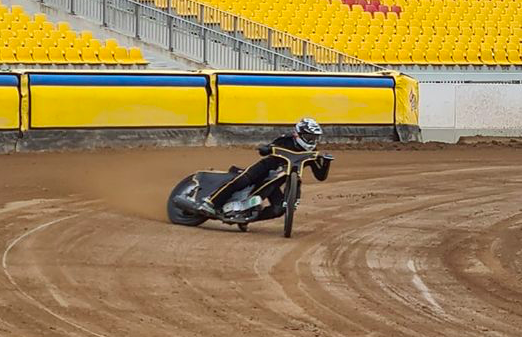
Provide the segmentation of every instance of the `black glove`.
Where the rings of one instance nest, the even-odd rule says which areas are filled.
[[[270,145],[263,145],[258,148],[258,151],[261,156],[266,156],[271,154],[272,150],[272,146]]]

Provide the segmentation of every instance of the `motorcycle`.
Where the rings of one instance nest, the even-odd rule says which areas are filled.
[[[320,155],[318,151],[300,152],[294,152],[280,147],[272,147],[270,156],[281,158],[287,163],[278,169],[271,171],[260,187],[252,185],[234,193],[224,205],[221,210],[216,210],[216,215],[210,215],[197,209],[203,198],[210,197],[213,193],[238,176],[243,170],[233,166],[227,171],[199,171],[185,178],[174,187],[168,199],[167,210],[170,221],[174,224],[190,226],[197,226],[209,219],[219,220],[228,224],[236,224],[241,231],[247,231],[250,223],[254,222],[262,209],[263,200],[267,198],[284,183],[285,183],[283,204],[284,214],[284,236],[287,238],[291,237],[294,214],[300,200],[301,181],[305,163],[317,159],[321,156],[326,159],[333,160],[330,155]]]

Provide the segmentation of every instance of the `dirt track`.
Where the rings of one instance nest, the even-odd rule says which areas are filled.
[[[203,168],[225,169],[230,163],[246,165],[257,157],[248,149],[192,149],[105,151],[97,153],[34,154],[0,155],[0,336],[438,336],[522,336],[522,151],[513,148],[460,146],[420,151],[333,151],[336,157],[329,181],[320,184],[307,177],[292,239],[283,239],[281,220],[252,225],[248,234],[218,223],[207,223],[196,229],[167,224],[164,213],[166,198],[173,184],[192,171]]]

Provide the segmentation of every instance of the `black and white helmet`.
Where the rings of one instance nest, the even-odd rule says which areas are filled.
[[[297,134],[296,141],[304,150],[309,151],[313,151],[316,147],[316,145],[320,138],[323,132],[320,126],[314,119],[310,118],[304,118],[295,125],[295,131]]]

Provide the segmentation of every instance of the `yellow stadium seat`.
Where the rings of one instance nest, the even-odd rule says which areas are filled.
[[[87,41],[84,40],[80,38],[75,38],[77,39],[74,39],[72,44],[73,46],[74,47],[79,49],[80,51],[83,48],[87,47]]]
[[[7,29],[3,29],[0,31],[0,35],[2,39],[8,39],[13,37],[16,35],[10,30]]]
[[[475,49],[468,49],[466,52],[466,58],[468,62],[468,63],[476,65],[481,65],[482,63],[479,58],[479,51]]]
[[[439,51],[438,52],[438,56],[440,63],[441,63],[446,65],[453,64],[451,49],[448,49],[444,48]]]
[[[51,32],[55,30],[54,24],[50,22],[46,21],[42,23],[41,30],[43,30],[47,35],[49,37]]]
[[[33,38],[39,41],[40,41],[45,38],[46,38],[46,35],[44,31],[40,30],[34,30],[32,34]]]
[[[377,64],[386,64],[384,52],[381,50],[377,49],[373,49],[371,52],[370,57],[371,62]]]
[[[362,49],[362,48],[356,51],[356,57],[361,60],[368,61],[371,59],[370,51],[365,49]]]
[[[69,64],[79,64],[83,63],[83,61],[81,57],[80,50],[76,48],[69,48],[65,49],[65,58]]]
[[[32,49],[38,46],[38,41],[36,39],[30,38],[26,38],[23,43],[23,46]]]
[[[64,53],[66,49],[71,48],[71,44],[70,41],[63,39],[58,39],[57,42],[57,47],[61,49]]]
[[[31,33],[36,30],[40,30],[40,24],[37,22],[33,21],[29,21],[28,23],[27,21],[26,27],[27,31],[29,31]]]
[[[21,30],[25,30],[25,24],[21,22],[17,22],[15,21],[11,23],[11,30],[14,32]]]
[[[441,64],[441,62],[438,55],[439,54],[439,50],[433,49],[427,49],[426,51],[425,58],[427,63],[430,64]]]
[[[45,49],[49,49],[49,48],[57,46],[56,45],[56,41],[50,38],[43,38],[41,42],[41,46],[45,48]]]
[[[47,51],[45,48],[41,47],[34,47],[32,50],[32,56],[35,63],[44,64],[49,64],[51,63],[47,55]]]
[[[82,48],[81,56],[84,62],[84,63],[91,64],[99,64],[101,63],[96,54],[97,52],[98,51],[92,48],[86,47],[87,48]]]
[[[14,49],[10,47],[0,47],[0,58],[2,63],[10,64],[17,63],[18,63],[18,60],[16,58],[14,51]]]
[[[397,51],[392,49],[387,49],[385,52],[384,57],[387,64],[398,64],[399,62],[398,58]]]
[[[10,13],[5,13],[2,20],[10,25],[12,21],[13,22],[15,20],[14,16]]]
[[[406,64],[406,65],[410,64],[414,64],[413,63],[411,56],[411,52],[410,51],[405,49],[402,49],[398,51],[398,59],[401,64]]]
[[[465,54],[463,50],[453,50],[452,53],[452,58],[454,63],[462,65],[467,63],[467,61],[465,57]]]
[[[30,21],[30,17],[27,14],[23,13],[25,14],[20,14],[18,17],[18,22],[20,22],[24,24],[25,25]]]
[[[147,65],[149,62],[146,60],[144,58],[141,52],[140,48],[136,47],[131,47],[129,50],[129,56],[132,63],[140,65]]]
[[[91,31],[85,30],[81,32],[80,37],[82,39],[87,42],[93,39],[93,35]]]
[[[21,46],[22,44],[21,40],[18,38],[9,38],[8,41],[8,46],[14,49],[15,49]]]
[[[88,47],[95,49],[97,51],[101,48],[102,44],[101,44],[100,40],[96,39],[91,39],[88,43]]]
[[[60,31],[53,30],[48,32],[48,37],[56,41],[56,42],[62,38],[62,35]]]
[[[516,65],[521,65],[522,63],[522,62],[519,51],[517,50],[508,50],[508,59],[511,64]]]
[[[11,13],[12,13],[14,17],[18,17],[19,15],[24,13],[23,7],[19,5],[12,5],[11,8]]]
[[[57,29],[62,35],[62,37],[65,37],[66,33],[71,29],[69,23],[67,22],[58,22],[57,25]]]
[[[30,37],[30,35],[28,31],[24,30],[19,30],[17,31],[16,32],[16,37],[20,39],[21,40],[25,40],[25,39]]]
[[[50,47],[48,50],[48,55],[50,62],[54,63],[55,64],[66,64],[67,62],[64,57],[64,54],[62,49],[58,47]]]
[[[41,13],[38,13],[34,15],[34,21],[38,23],[41,27],[43,24],[43,23],[47,21],[47,18],[45,14]]]
[[[114,58],[118,63],[123,64],[132,64],[132,62],[130,59],[129,54],[126,48],[121,47],[117,47],[114,51]]]
[[[508,59],[508,55],[506,51],[503,49],[498,49],[500,50],[495,50],[494,55],[494,59],[497,64],[504,65],[509,65],[510,63]]]
[[[412,60],[415,64],[425,64],[427,63],[425,57],[425,52],[424,50],[414,49],[411,56]]]
[[[98,57],[101,62],[105,64],[111,65],[112,64],[117,64],[117,62],[114,58],[112,50],[107,47],[101,47],[98,52]]]
[[[16,57],[19,63],[27,64],[34,63],[33,59],[31,55],[31,49],[27,47],[18,47],[16,50]]]

